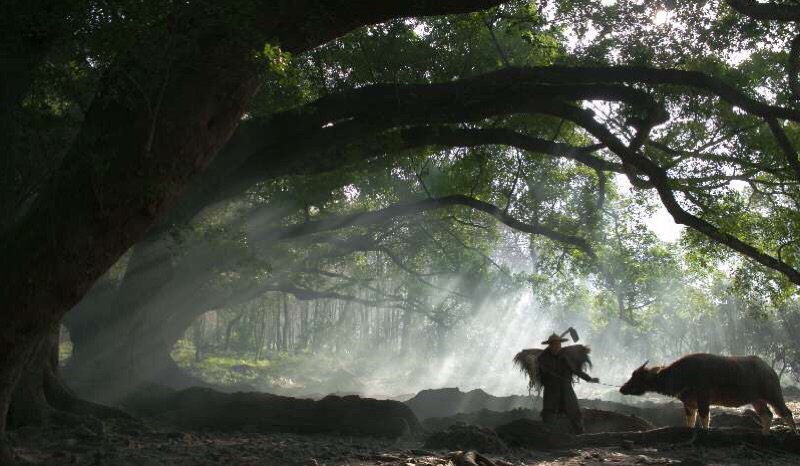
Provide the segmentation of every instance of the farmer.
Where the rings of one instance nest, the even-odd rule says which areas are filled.
[[[579,434],[585,432],[581,413],[577,398],[572,386],[574,375],[588,382],[599,383],[599,379],[590,377],[583,369],[592,365],[588,355],[590,350],[587,346],[576,344],[562,348],[562,344],[568,340],[554,333],[549,338],[541,343],[548,346],[543,350],[535,349],[522,350],[513,360],[528,374],[531,388],[543,389],[543,408],[541,412],[541,417],[546,424],[552,422],[558,414],[565,414],[569,420],[574,432]]]

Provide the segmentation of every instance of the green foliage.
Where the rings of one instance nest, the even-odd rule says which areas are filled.
[[[195,357],[196,348],[193,341],[182,339],[174,346],[171,356],[179,366],[194,376],[211,383],[222,385],[247,385],[260,390],[274,390],[278,388],[296,388],[298,384],[314,382],[306,377],[308,373],[318,374],[318,380],[329,376],[338,365],[334,358],[307,353],[291,354],[277,352],[268,354],[264,357],[258,359],[255,353],[227,352],[212,353],[197,361]]]
[[[453,129],[504,129],[580,148],[596,141],[580,126],[539,112],[488,117],[454,116],[431,122],[422,117],[372,134],[370,121],[352,144],[325,153],[337,168],[310,166],[254,184],[246,193],[207,207],[193,218],[169,225],[175,281],[213,296],[221,313],[262,315],[287,305],[274,292],[332,296],[408,312],[422,331],[435,335],[470,321],[489,300],[528,289],[557,317],[581,316],[599,330],[620,331],[633,346],[658,330],[673,336],[721,316],[756,317],[775,322],[796,310],[798,296],[796,284],[739,256],[723,242],[688,228],[676,245],[663,243],[646,222],[660,203],[651,187],[623,188],[620,171],[646,186],[652,178],[620,164],[618,155],[605,148],[591,152],[597,161],[616,165],[616,171],[601,172],[556,153],[539,154],[501,146],[404,148],[402,128],[438,124]],[[251,102],[243,121],[256,128],[281,112],[365,86],[449,83],[509,67],[628,65],[703,72],[763,103],[795,108],[785,69],[795,28],[790,23],[749,20],[721,1],[645,2],[567,0],[534,2],[513,0],[491,10],[463,15],[394,20],[357,29],[303,55],[287,54],[276,41],[242,25],[261,12],[262,1],[145,2],[128,0],[119,2],[62,2],[73,33],[50,51],[30,79],[30,88],[12,120],[14,140],[4,146],[0,193],[4,214],[0,230],[19,218],[60,163],[77,132],[104,79],[121,73],[120,85],[104,91],[126,103],[156,100],[140,90],[165,81],[179,59],[207,54],[195,45],[229,41],[264,44],[246,53],[261,68],[262,92]],[[712,226],[795,268],[800,267],[800,189],[780,144],[763,119],[698,87],[628,83],[614,85],[643,92],[665,108],[671,118],[653,129],[638,154],[663,168],[680,205]],[[328,363],[329,359],[305,354],[310,345],[305,341],[299,355],[273,353],[262,359],[263,337],[233,331],[235,353],[218,352],[195,363],[196,348],[183,341],[173,355],[179,363],[213,382],[247,383],[291,377],[292,366]],[[584,248],[541,235],[517,234],[487,215],[461,205],[292,236],[279,234],[294,227],[454,194],[464,195],[495,206],[514,220],[583,241]],[[642,110],[618,101],[563,101],[595,112],[595,119],[626,143],[635,138],[630,118]],[[43,32],[60,28],[49,15],[23,8],[19,12],[20,24],[38,24]],[[95,154],[91,168],[99,179],[117,164],[112,151]],[[315,323],[314,332],[346,337],[343,323],[329,316]],[[266,160],[283,157],[265,141],[242,145]],[[800,126],[780,120],[790,144],[800,143]],[[107,275],[119,284],[128,262],[125,256]],[[359,147],[379,135],[384,143],[365,156]],[[159,199],[165,187],[153,185],[147,194]],[[233,161],[242,153],[225,153]]]
[[[73,350],[73,344],[69,341],[63,341],[65,342],[60,342],[58,350],[58,358],[59,364],[64,364],[71,357]]]

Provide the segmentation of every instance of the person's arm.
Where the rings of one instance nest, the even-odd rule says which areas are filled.
[[[586,381],[592,383],[597,383],[599,382],[599,378],[593,378],[586,373],[582,370],[578,369],[575,373],[577,376]]]
[[[587,382],[594,383],[598,383],[600,379],[589,376],[583,369],[585,366],[590,364],[588,356],[589,349],[580,345],[574,345],[567,348],[564,353],[563,356],[571,372]]]

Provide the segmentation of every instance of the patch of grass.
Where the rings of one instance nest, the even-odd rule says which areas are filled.
[[[245,359],[221,355],[222,356],[210,356],[205,358],[200,364],[204,365],[225,367],[230,368],[237,366],[245,365],[254,368],[267,368],[271,366],[271,362],[266,359],[259,360]]]
[[[64,341],[59,343],[59,352],[58,356],[59,364],[63,364],[71,357],[73,350],[73,344],[69,341]]]
[[[201,361],[195,361],[195,346],[190,340],[180,340],[173,349],[171,355],[178,365],[190,373],[211,383],[225,385],[245,384],[261,389],[268,389],[276,387],[293,387],[302,386],[328,374],[339,366],[334,358],[306,353],[289,354],[284,352],[270,352],[260,359],[256,359],[254,353],[238,353],[221,351],[206,353]]]
[[[180,367],[185,368],[189,367],[194,362],[195,356],[195,348],[192,342],[187,340],[181,339],[175,345],[171,353],[172,358]]]

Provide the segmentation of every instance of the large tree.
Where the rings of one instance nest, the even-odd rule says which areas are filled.
[[[191,191],[172,220],[189,221],[208,205],[240,195],[261,181],[395,159],[410,149],[499,146],[568,159],[595,172],[601,209],[606,176],[622,173],[636,189],[653,192],[675,220],[697,232],[689,236],[697,250],[723,257],[732,250],[756,262],[777,287],[791,290],[800,280],[797,264],[798,158],[793,144],[800,115],[794,106],[799,46],[794,38],[795,7],[743,1],[688,3],[666,14],[673,24],[653,24],[657,6],[562,1],[531,15],[515,16],[501,9],[477,22],[464,22],[450,34],[434,27],[427,40],[446,51],[480,55],[490,49],[495,64],[458,67],[438,62],[423,72],[400,66],[376,66],[369,39],[385,32],[378,30],[322,48],[318,46],[358,26],[404,16],[465,12],[500,3],[488,1],[348,3],[283,2],[264,6],[254,0],[221,7],[210,3],[140,9],[138,1],[108,7],[76,1],[27,16],[2,31],[24,48],[3,49],[16,67],[4,89],[4,118],[14,130],[3,151],[15,161],[34,138],[22,129],[32,101],[46,105],[59,130],[48,141],[65,151],[46,151],[41,170],[19,171],[20,188],[2,202],[17,207],[4,218],[0,255],[4,326],[0,333],[0,412],[7,410],[13,388],[28,360],[48,360],[39,354],[62,315],[83,296],[92,283],[153,226],[193,175],[201,172],[243,119],[247,120],[217,162]],[[31,100],[30,77],[42,73],[46,82],[76,82],[57,75],[47,61],[64,36],[81,38],[81,71],[95,78],[84,80],[91,103],[77,122],[48,88]],[[317,95],[245,114],[259,85],[268,79],[271,98],[303,87],[282,84],[294,59],[303,62],[327,84]],[[140,249],[154,252],[132,262],[125,290],[133,301],[164,280],[134,276],[143,263],[158,259],[168,221]],[[531,214],[536,202],[500,207],[495,199],[450,197],[508,222]],[[586,222],[568,233],[590,249],[599,239]],[[529,29],[510,45],[495,28],[522,22]],[[330,56],[336,51],[366,57],[359,66],[342,66]],[[476,34],[477,23],[491,47],[476,48],[463,38]],[[413,37],[408,23],[389,30],[390,39]],[[578,44],[562,46],[553,38],[568,29]],[[729,58],[749,49],[756,50],[739,63]],[[26,379],[41,380],[37,364]],[[564,145],[564,133],[583,144]],[[731,181],[745,182],[747,190],[733,189]],[[566,52],[549,56],[538,52],[550,49]],[[37,6],[19,3],[18,12]],[[563,178],[565,192],[574,181]],[[597,274],[609,275],[598,262]]]
[[[62,8],[30,2],[5,2],[2,16],[15,25],[2,31],[10,36],[3,53],[11,58],[4,74],[3,111],[12,114],[25,106],[27,83],[39,72],[56,44],[96,29],[101,36],[109,24],[114,28],[106,49],[83,60],[103,70],[85,114],[61,161],[43,177],[40,187],[7,215],[14,220],[1,232],[0,269],[3,330],[0,334],[0,436],[5,432],[5,420],[13,392],[24,371],[41,371],[30,365],[38,356],[63,314],[78,302],[94,281],[146,232],[171,204],[194,174],[202,171],[233,132],[260,85],[263,73],[280,66],[285,54],[299,54],[360,26],[399,17],[466,12],[495,6],[495,0],[419,2],[226,2],[158,3],[144,7],[138,2],[111,4],[88,2],[57,2],[70,6]],[[19,141],[4,140],[3,155],[11,159]],[[3,460],[11,461],[3,442]]]
[[[625,29],[649,19],[650,8],[627,10],[619,24],[606,16],[610,12],[589,5],[588,12],[566,8],[564,14],[587,15],[610,28],[620,28],[620,43],[588,48],[582,61],[607,61],[588,66],[507,67],[542,60],[548,65],[553,61],[509,46],[487,32],[487,45],[472,54],[490,49],[494,61],[468,61],[457,67],[451,62],[425,62],[428,72],[411,72],[376,61],[361,37],[349,38],[330,47],[345,55],[355,49],[362,63],[309,60],[330,81],[341,77],[336,70],[352,69],[350,76],[318,99],[276,114],[257,114],[243,125],[220,159],[167,221],[187,220],[209,204],[240,196],[256,183],[296,174],[355,167],[359,161],[380,161],[379,170],[407,151],[429,148],[501,146],[571,160],[598,173],[598,207],[602,208],[602,178],[615,173],[625,175],[636,189],[654,192],[675,220],[700,233],[692,238],[701,247],[726,246],[781,274],[795,285],[799,279],[794,260],[792,232],[764,235],[774,219],[744,214],[741,204],[754,201],[729,189],[732,179],[751,183],[754,194],[763,195],[762,187],[773,189],[771,210],[792,225],[796,220],[790,209],[781,208],[781,197],[795,203],[796,194],[791,141],[779,119],[795,124],[799,116],[780,93],[771,103],[740,90],[743,70],[755,78],[775,72],[774,67],[732,66],[721,61],[707,47],[719,45],[715,27],[697,23],[687,11],[682,21],[708,35],[695,45],[680,37],[670,37],[675,43],[642,47],[637,42],[643,34]],[[406,53],[415,39],[407,24],[372,31],[371,36],[387,35]],[[165,267],[149,270],[150,281],[143,287],[153,292],[165,283],[161,274],[169,273],[170,260],[161,260]],[[150,258],[163,256],[165,238],[157,236],[140,247]],[[585,134],[587,146],[576,148],[551,140],[553,131],[562,140],[565,134]],[[609,115],[596,115],[586,110],[586,101],[606,101]],[[141,296],[134,266],[129,280],[122,281],[131,296]],[[173,311],[150,310],[161,317],[147,319],[157,328],[169,328],[158,322],[184,306],[171,306]],[[621,289],[599,260],[596,265],[611,289]],[[187,316],[202,312],[204,308],[182,298]],[[720,4],[717,23],[730,22],[729,12]],[[163,360],[179,326],[159,349]],[[580,246],[591,244],[592,232],[583,230]],[[630,307],[618,292],[618,309],[621,314]],[[673,53],[690,45],[695,48],[689,56]],[[501,15],[478,25],[492,29]],[[648,40],[661,31],[651,26],[644,34]],[[447,80],[457,68],[465,77],[459,80]],[[440,29],[432,28],[430,42],[436,42]],[[123,319],[132,325],[141,318],[130,315]],[[624,60],[607,58],[613,52],[626,56]],[[122,292],[120,302],[137,303]],[[400,72],[410,83],[397,83]],[[743,226],[760,224],[754,233]],[[663,67],[641,66],[649,60]],[[526,170],[540,163],[530,158]],[[742,27],[745,39],[754,33]],[[394,75],[394,84],[380,83]],[[473,32],[467,21],[460,26]],[[701,56],[709,63],[694,63]],[[485,72],[500,65],[505,69]],[[527,215],[522,205],[515,210]]]

